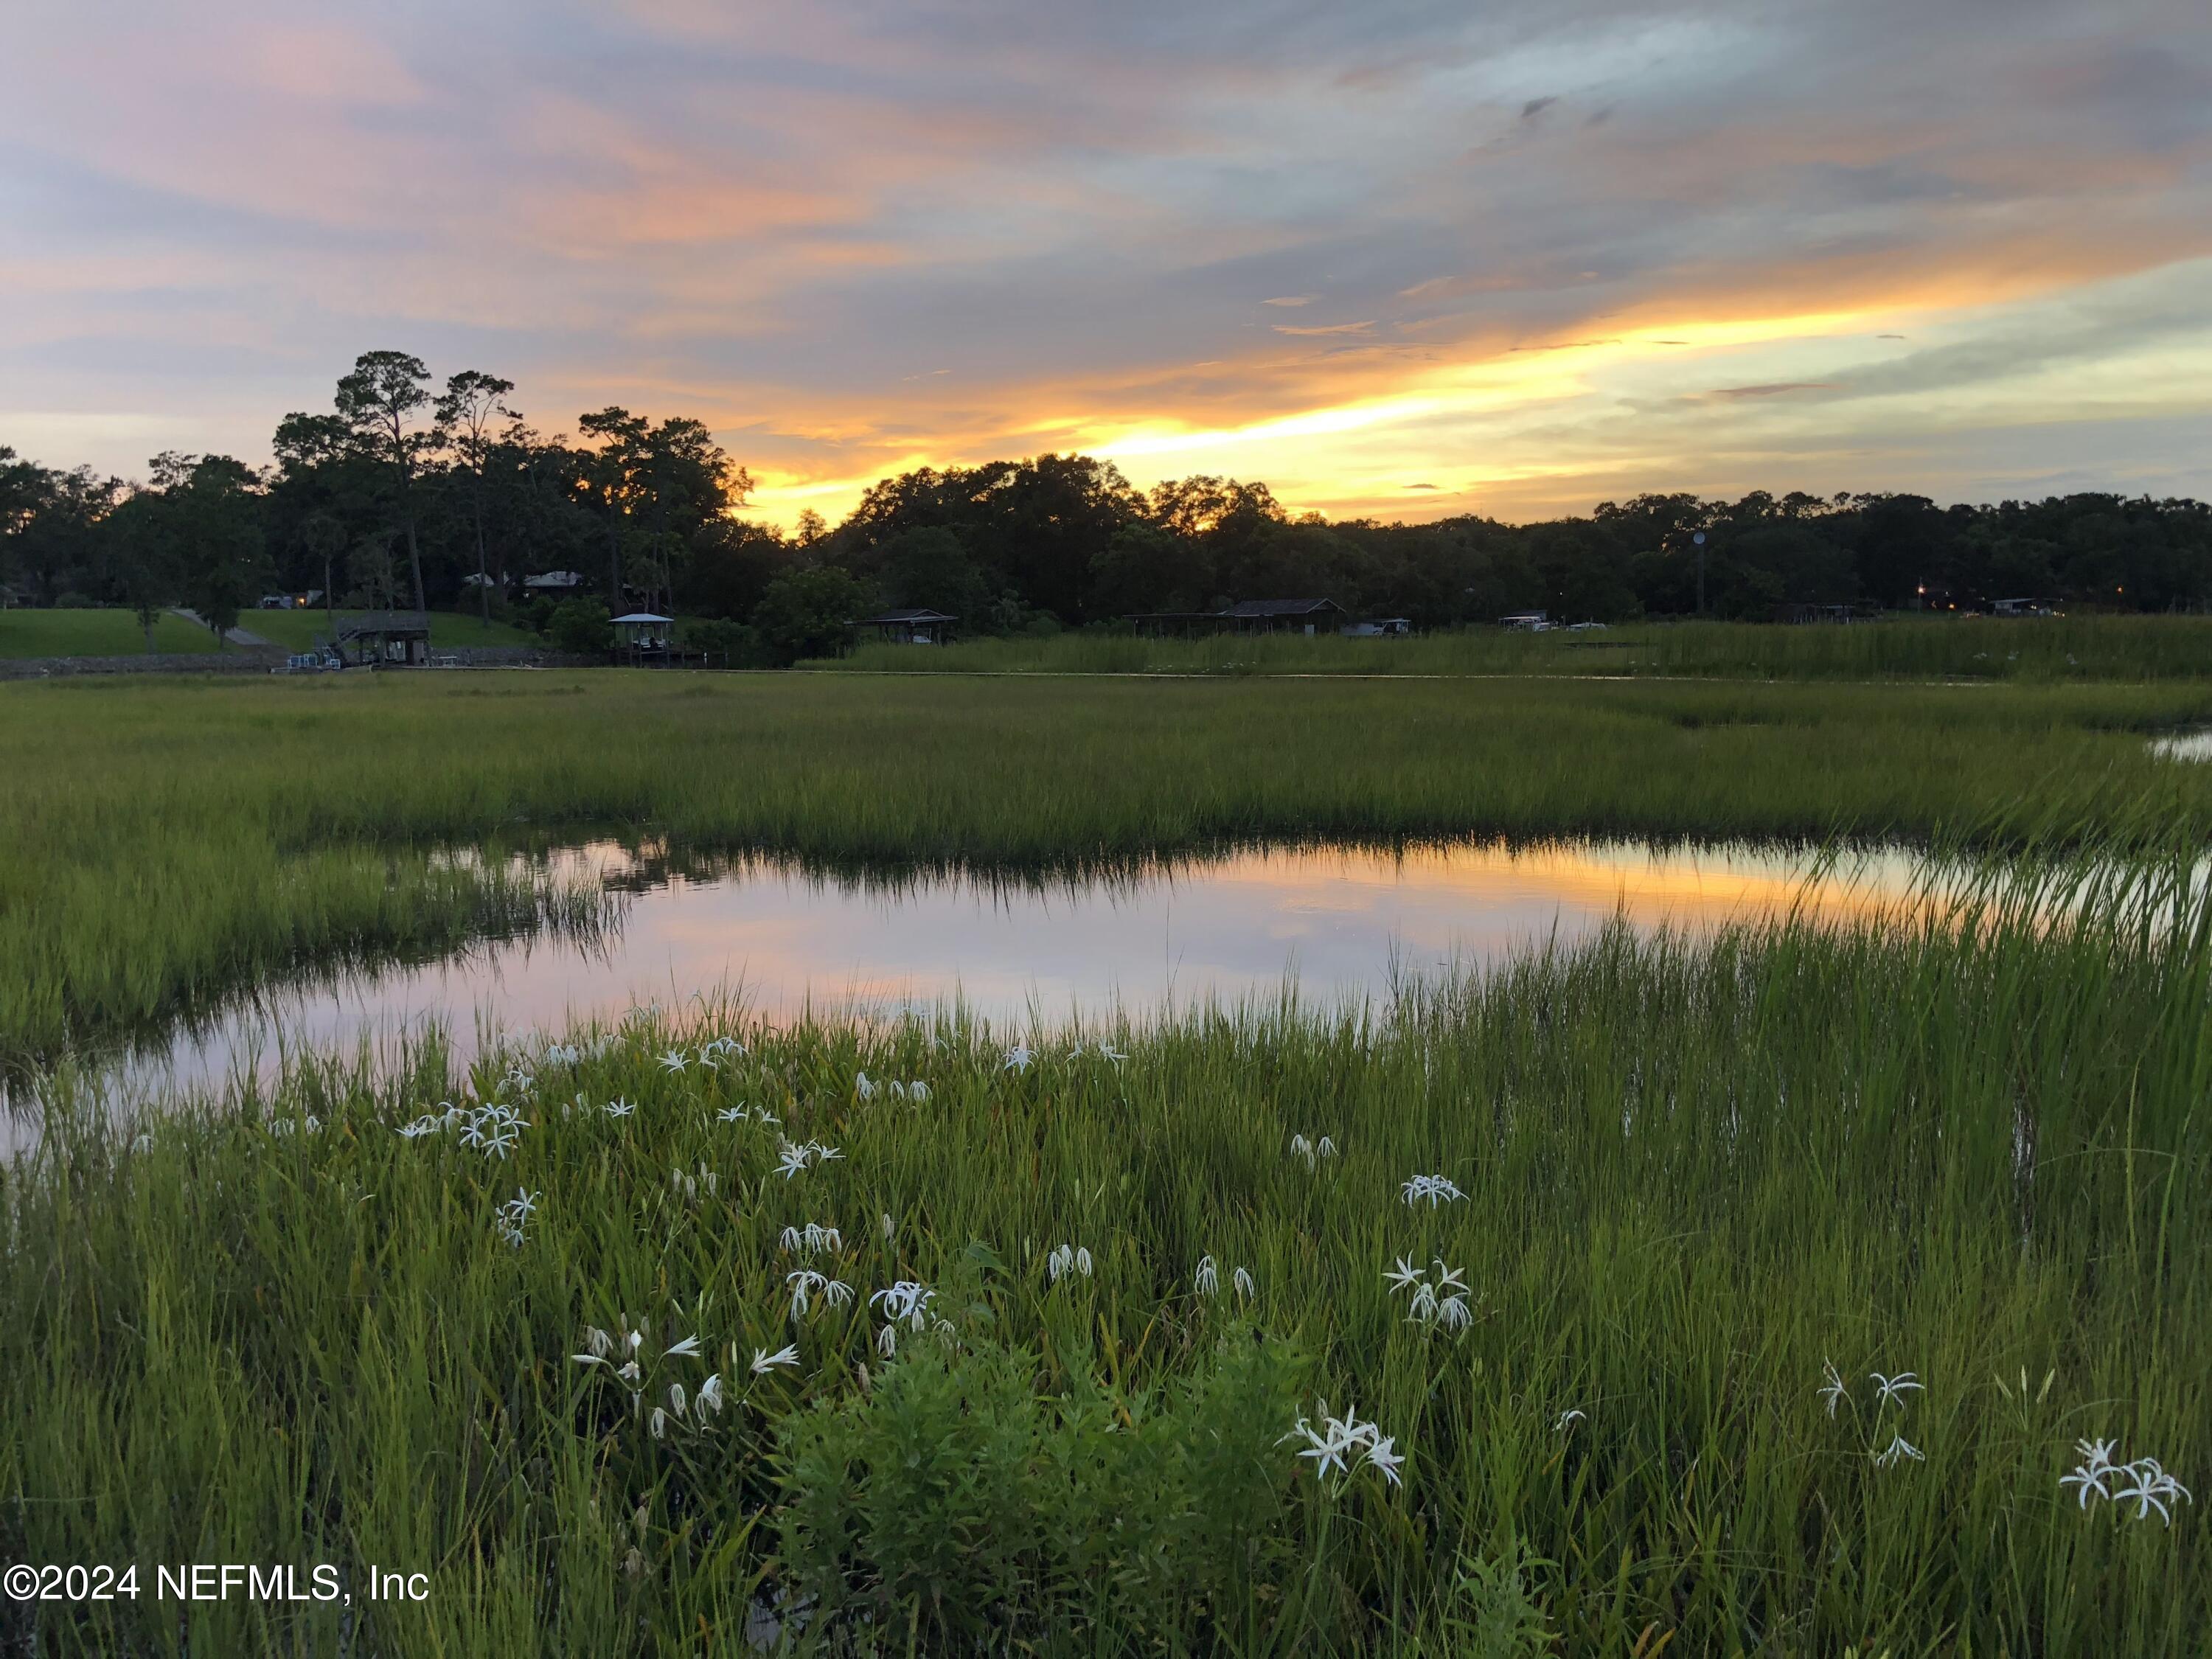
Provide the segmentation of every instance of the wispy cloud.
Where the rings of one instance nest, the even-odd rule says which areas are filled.
[[[321,405],[355,352],[386,344],[510,375],[545,430],[607,401],[702,415],[783,502],[833,511],[896,467],[1097,442],[1140,478],[1194,465],[1267,477],[1291,501],[1346,511],[1536,510],[1638,488],[1899,487],[1966,493],[2005,474],[2075,477],[2094,461],[2202,489],[2212,362],[2212,60],[2193,0],[2119,0],[2094,12],[2025,0],[1994,30],[1987,8],[1889,1],[1778,10],[1751,0],[1515,0],[1477,12],[1447,0],[1317,9],[1304,0],[877,6],[857,0],[489,0],[465,8],[374,6],[368,0],[15,1],[0,84],[0,441],[56,460],[138,468],[151,435],[258,457],[283,410]]]

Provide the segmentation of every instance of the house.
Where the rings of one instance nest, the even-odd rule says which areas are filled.
[[[1324,598],[1239,601],[1218,614],[1228,626],[1240,632],[1300,632],[1310,636],[1323,628],[1334,632],[1347,619],[1345,611],[1333,601]]]
[[[924,645],[951,642],[958,617],[926,608],[889,611],[873,617],[861,618],[851,624],[855,628],[876,629],[878,638],[885,642]]]
[[[1347,621],[1338,631],[1342,636],[1349,638],[1403,637],[1410,634],[1410,620],[1403,617],[1389,617]]]
[[[1549,630],[1553,625],[1544,611],[1506,614],[1498,618],[1500,626],[1510,630],[1534,632]]]
[[[521,585],[526,595],[545,597],[563,597],[570,595],[585,587],[587,580],[582,573],[568,570],[556,570],[526,575]]]

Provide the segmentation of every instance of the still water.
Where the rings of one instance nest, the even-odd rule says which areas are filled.
[[[647,1000],[676,1012],[696,994],[737,996],[751,1013],[781,1020],[808,1010],[884,1018],[958,1002],[997,1025],[1127,1015],[1140,1021],[1169,1009],[1275,1000],[1289,985],[1308,1007],[1382,1000],[1399,979],[1477,965],[1531,943],[1584,937],[1618,915],[1636,927],[1701,929],[1798,908],[1814,919],[1844,921],[1908,897],[1919,866],[1905,853],[1871,854],[1817,872],[1808,856],[1744,846],[1671,849],[1620,843],[1519,848],[1480,843],[1404,850],[1257,850],[1097,880],[1016,881],[977,875],[921,875],[892,883],[842,878],[759,859],[699,869],[593,845],[557,856],[553,878],[604,885],[617,896],[614,927],[596,942],[556,935],[483,942],[454,957],[274,988],[119,1062],[110,1080],[127,1097],[222,1084],[245,1069],[270,1074],[283,1048],[386,1046],[436,1024],[464,1055],[489,1036],[557,1032],[574,1020],[611,1019]]]

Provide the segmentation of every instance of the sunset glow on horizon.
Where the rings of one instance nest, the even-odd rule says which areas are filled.
[[[140,0],[100,21],[62,0],[26,0],[0,77],[0,441],[46,462],[136,475],[162,448],[221,449],[262,464],[278,416],[326,405],[336,375],[374,347],[509,376],[532,424],[550,434],[605,404],[702,418],[757,482],[748,513],[784,525],[808,508],[835,522],[872,482],[909,468],[1079,450],[1111,459],[1137,484],[1203,472],[1267,481],[1289,507],[1340,516],[1541,518],[1647,490],[1901,489],[1971,501],[2086,489],[2206,495],[2212,389],[2212,32],[2183,0],[2106,6],[1518,4],[1486,17],[1416,0],[1334,11],[1267,0],[1212,8],[721,6],[698,0],[504,0],[461,7],[228,0],[199,9]]]

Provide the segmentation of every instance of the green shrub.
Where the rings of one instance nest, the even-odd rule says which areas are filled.
[[[577,654],[591,654],[606,652],[611,646],[611,616],[605,605],[594,600],[572,599],[561,603],[551,613],[545,631],[556,649]]]
[[[1299,1468],[1279,1439],[1297,1415],[1301,1361],[1288,1347],[1241,1328],[1223,1337],[1205,1368],[1152,1396],[1115,1393],[1085,1364],[1054,1394],[1040,1390],[1036,1356],[1012,1347],[918,1337],[866,1393],[805,1408],[782,1425],[783,1552],[794,1585],[828,1620],[889,1631],[920,1632],[962,1649],[1000,1641],[1012,1629],[1078,1626],[1164,1638],[1252,1621],[1258,1606],[1282,1607],[1291,1586],[1287,1495]]]

